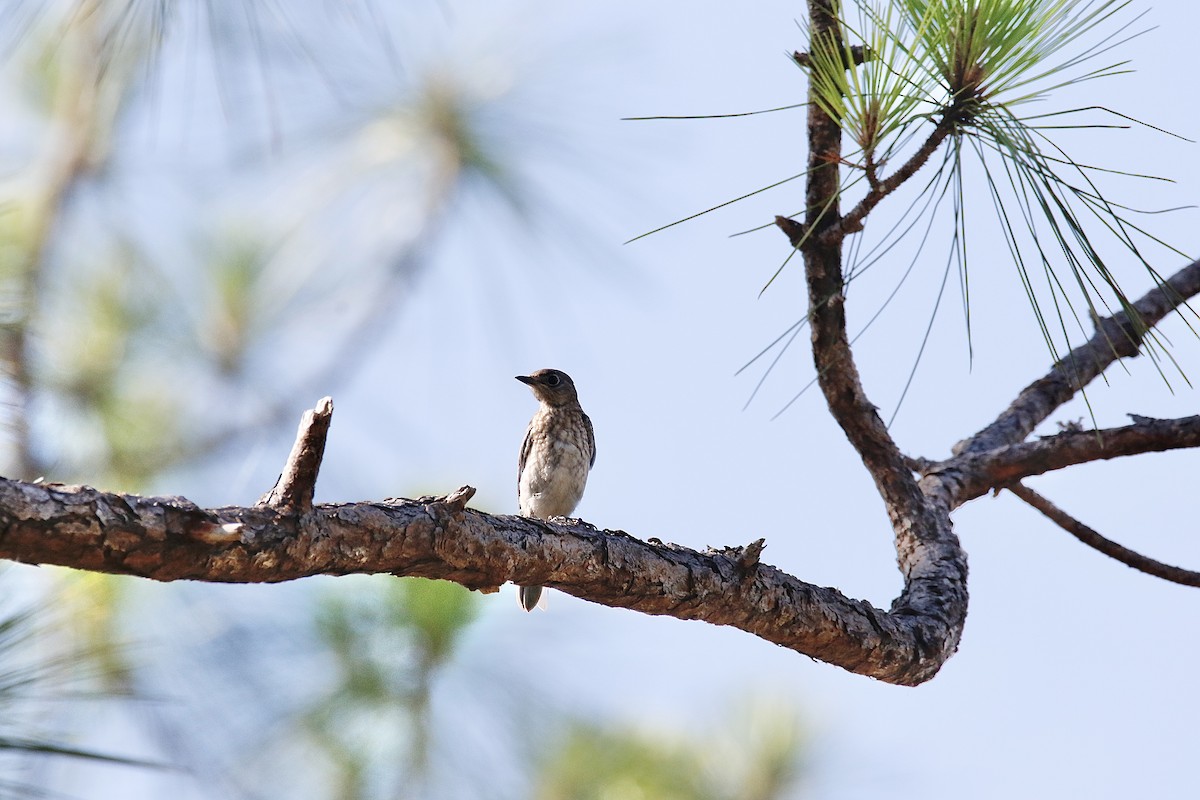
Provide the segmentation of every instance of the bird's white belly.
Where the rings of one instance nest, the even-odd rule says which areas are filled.
[[[519,481],[519,504],[522,515],[546,519],[555,516],[568,516],[573,512],[583,494],[589,469],[589,462],[579,448],[572,444],[560,441],[548,446],[528,459]]]

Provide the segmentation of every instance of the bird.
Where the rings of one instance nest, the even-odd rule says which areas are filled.
[[[596,450],[593,424],[580,405],[574,382],[566,373],[556,369],[541,369],[528,375],[515,378],[528,385],[539,402],[539,406],[529,423],[520,453],[518,465],[518,502],[521,515],[540,519],[569,516],[582,498],[590,468],[595,464]],[[538,603],[543,586],[518,586],[518,598],[522,608],[530,612]]]

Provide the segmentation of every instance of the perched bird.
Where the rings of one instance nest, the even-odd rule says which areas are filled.
[[[518,380],[528,385],[539,402],[539,408],[530,421],[520,453],[518,471],[518,500],[521,515],[543,519],[571,515],[582,496],[589,472],[595,461],[596,449],[592,423],[580,406],[573,380],[565,373],[555,369],[541,369],[527,376],[515,376]],[[542,586],[519,586],[519,603],[528,612],[535,607],[542,593]]]

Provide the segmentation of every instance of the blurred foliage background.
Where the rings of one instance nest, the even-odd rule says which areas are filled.
[[[455,51],[432,32],[453,29],[452,9],[438,2],[309,4],[173,2],[162,0],[4,0],[0,206],[0,357],[3,369],[2,474],[130,491],[184,491],[184,477],[213,464],[234,470],[248,440],[289,430],[303,404],[352,380],[423,274],[439,266],[438,254],[461,216],[504,217],[529,228],[578,213],[538,189],[526,162],[530,149],[544,158],[565,136],[523,93],[534,78],[500,52]],[[751,800],[797,796],[802,742],[794,710],[739,696],[711,730],[678,731],[596,717],[547,693],[531,671],[489,656],[479,597],[454,584],[374,576],[312,581],[289,587],[148,586],[127,578],[7,569],[0,639],[0,759],[6,764],[0,796],[243,797],[733,798]]]

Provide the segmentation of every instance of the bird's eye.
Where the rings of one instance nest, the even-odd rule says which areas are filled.
[[[557,386],[560,384],[561,380],[558,374],[552,373],[548,375],[545,381],[546,385],[551,386]]]

